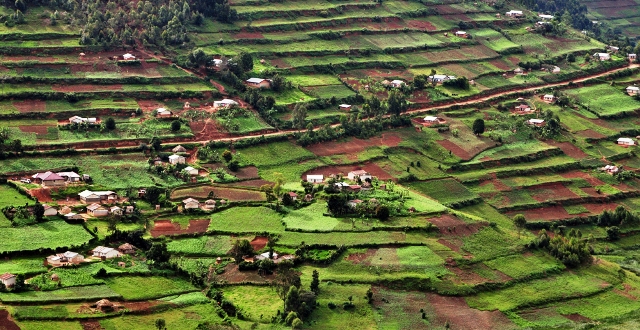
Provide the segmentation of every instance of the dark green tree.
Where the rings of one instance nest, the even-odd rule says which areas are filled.
[[[485,132],[485,123],[483,119],[479,118],[478,118],[473,122],[472,129],[474,134],[479,135]]]
[[[181,126],[181,122],[177,120],[174,120],[171,124],[171,130],[174,132],[176,132],[180,130]]]
[[[313,293],[318,294],[319,292],[319,282],[320,284],[319,278],[319,274],[317,270],[314,270],[312,274],[312,280],[310,284],[310,289]]]
[[[116,127],[116,123],[114,118],[110,117],[106,119],[105,123],[105,127],[109,130],[114,130]]]

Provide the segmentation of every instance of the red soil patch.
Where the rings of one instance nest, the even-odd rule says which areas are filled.
[[[263,236],[256,236],[250,243],[254,250],[254,251],[258,251],[262,249],[266,246],[268,242],[268,238]]]
[[[629,191],[636,190],[636,189],[624,183],[619,183],[611,186],[615,187],[615,188],[625,192]]]
[[[102,330],[104,329],[100,324],[98,320],[92,319],[88,319],[90,320],[84,320],[80,321],[80,323],[82,326],[83,330]]]
[[[10,315],[8,311],[3,309],[4,310],[0,310],[0,329],[7,330],[20,330],[20,326],[19,328],[14,321],[10,319]]]
[[[462,254],[465,258],[469,259],[473,257],[472,255],[466,252],[461,250],[462,245],[463,247],[463,242],[460,238],[456,237],[448,237],[445,239],[443,238],[438,240],[438,244],[439,243],[447,247],[453,251]]]
[[[79,85],[53,85],[52,87],[53,91],[60,92],[87,92],[103,90],[107,90],[111,91],[116,90],[122,90],[122,85],[117,84],[100,86],[96,85],[81,84]]]
[[[355,264],[362,264],[376,253],[378,251],[375,249],[369,249],[364,253],[355,253],[348,255],[345,259],[345,260],[353,262]]]
[[[566,187],[561,183],[555,182],[550,183],[545,183],[540,185],[534,186],[527,188],[531,191],[530,195],[538,202],[543,202],[551,200],[559,200],[564,199],[577,198],[578,196]]]
[[[499,191],[510,191],[512,188],[503,183],[502,181],[496,178],[495,179],[484,181],[480,183],[480,186],[482,186],[489,183],[493,184],[494,188]]]
[[[569,171],[571,172],[567,172],[560,174],[560,175],[565,178],[581,178],[586,180],[590,185],[595,186],[603,185],[605,183],[604,182],[598,179],[593,177],[589,174],[581,171]]]
[[[605,138],[606,136],[593,130],[589,129],[585,130],[576,132],[576,134],[580,136],[585,138],[600,139]]]
[[[578,215],[569,215],[567,211],[560,205],[541,208],[537,208],[506,213],[509,217],[513,217],[517,214],[524,214],[525,218],[531,221],[539,220],[546,221],[559,220],[573,218]]]
[[[192,140],[209,140],[225,138],[233,136],[227,132],[213,120],[208,119],[205,121],[198,121],[190,122],[189,125],[195,136]]]
[[[631,300],[635,300],[634,301],[638,299],[637,297],[629,293],[630,291],[634,290],[629,284],[625,283],[623,283],[624,290],[615,289],[612,291],[619,295]]]
[[[138,105],[144,113],[145,112],[150,112],[164,106],[165,105],[161,103],[153,100],[137,100]]]
[[[322,167],[311,170],[304,173],[301,178],[306,180],[306,175],[311,174],[321,174],[328,178],[332,174],[334,175],[341,174],[345,177],[347,176],[348,172],[361,169],[366,171],[381,180],[391,180],[395,178],[388,173],[381,167],[374,163],[365,163],[367,164],[355,165],[331,166]]]
[[[449,322],[451,329],[479,330],[496,329],[505,329],[513,327],[513,323],[502,313],[498,311],[480,311],[469,307],[463,297],[458,297],[444,296],[428,293],[428,299],[429,303],[435,310],[436,314],[435,325],[439,326]]]
[[[47,128],[53,126],[37,125],[32,125],[28,126],[19,126],[19,128],[22,132],[29,133],[36,133],[36,135],[46,135],[47,133]]]
[[[586,187],[584,188],[580,188],[582,191],[590,195],[590,196],[595,197],[602,196],[602,195],[598,193],[596,189],[592,187]]]
[[[579,323],[588,323],[592,321],[588,318],[578,314],[569,314],[567,315],[562,315],[566,318],[574,322]]]
[[[20,113],[37,112],[42,112],[46,111],[46,104],[44,101],[38,100],[24,100],[22,101],[16,101],[12,102],[12,104]]]
[[[449,150],[456,156],[462,159],[463,160],[469,160],[473,157],[470,153],[463,149],[459,146],[454,143],[447,140],[438,140],[437,142],[443,147],[448,150]]]
[[[231,201],[264,201],[265,197],[264,194],[258,191],[241,189],[218,185],[219,186],[209,186],[197,187],[195,191],[189,188],[174,191],[171,198],[178,199],[183,199],[187,197],[190,197],[203,199],[208,197],[209,192],[213,191],[216,198],[225,199]]]
[[[269,60],[274,67],[281,68],[286,68],[291,67],[291,65],[283,60],[284,59],[271,59],[273,60]]]
[[[339,154],[356,154],[365,150],[370,147],[379,146],[396,147],[403,140],[400,136],[393,132],[384,133],[379,137],[374,137],[367,140],[363,140],[355,138],[350,139],[345,142],[339,142],[337,141],[315,144],[306,148],[318,156],[329,156]]]
[[[255,32],[240,32],[233,35],[233,38],[238,39],[264,39],[264,37],[261,33]]]
[[[121,303],[123,307],[131,311],[132,312],[151,312],[150,308],[157,305],[158,305],[164,302],[159,301],[140,301],[138,302],[125,302]]]
[[[258,188],[266,184],[273,184],[273,182],[268,181],[260,179],[255,179],[253,180],[249,180],[231,183],[226,185],[231,187],[246,188]]]
[[[471,235],[477,232],[481,228],[486,226],[487,224],[482,223],[478,223],[468,224],[453,215],[447,214],[440,215],[442,216],[426,219],[432,224],[439,228],[440,234],[448,236],[457,236],[462,237]]]
[[[426,30],[427,31],[433,31],[437,30],[437,27],[432,24],[426,21],[410,20],[405,21],[410,28]]]
[[[33,189],[29,190],[30,195],[34,197],[40,202],[48,202],[52,201],[50,194],[50,190],[45,188],[40,188],[38,189]]]
[[[583,204],[584,207],[590,212],[594,214],[599,214],[605,211],[605,210],[612,211],[619,205],[615,203],[602,203],[600,204]]]
[[[447,264],[446,268],[454,274],[454,276],[448,276],[447,279],[449,279],[455,283],[463,283],[471,285],[474,285],[483,283],[490,282],[489,280],[481,276],[468,268],[464,269],[464,270],[456,266],[448,266]]]
[[[153,229],[150,230],[151,235],[154,237],[175,235],[195,233],[205,233],[211,220],[189,220],[189,226],[185,229],[181,229],[180,224],[171,222],[171,220],[156,220]]]
[[[511,69],[503,60],[499,59],[495,59],[488,62],[501,70],[502,70],[506,71]]]
[[[221,279],[229,283],[252,282],[268,282],[275,278],[275,274],[266,276],[261,276],[257,274],[257,271],[239,271],[237,264],[232,264],[226,265],[224,273],[218,276]]]
[[[582,159],[587,157],[587,154],[585,153],[575,145],[568,142],[567,142],[545,141],[549,144],[560,148],[564,153],[570,157],[578,159]]]

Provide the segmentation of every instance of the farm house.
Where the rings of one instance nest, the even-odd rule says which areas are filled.
[[[43,186],[52,187],[64,186],[66,179],[57,174],[49,171],[48,172],[34,174],[32,177],[34,183],[38,183]]]
[[[188,198],[182,201],[182,202],[184,209],[196,209],[200,208],[200,202],[197,200],[192,198]]]
[[[367,179],[371,180],[372,178],[371,174],[364,170],[355,170],[350,172],[349,171],[348,176],[349,180],[356,180],[356,178],[359,178],[363,181]]]
[[[505,13],[505,15],[509,17],[516,18],[522,17],[523,16],[523,12],[518,10],[511,10]]]
[[[115,258],[120,256],[120,253],[115,249],[108,247],[101,246],[97,246],[97,247],[92,250],[91,250],[93,258],[94,257],[96,257],[104,259],[108,259]]]
[[[169,163],[173,165],[180,164],[184,164],[186,163],[186,159],[185,157],[180,155],[175,154],[168,157]]]
[[[550,94],[547,94],[543,96],[543,101],[548,102],[546,103],[551,103],[555,101],[555,96]]]
[[[324,180],[324,175],[307,175],[306,180],[307,182],[316,183],[322,183]]]
[[[606,53],[595,53],[594,52],[593,57],[599,60],[600,61],[604,61],[611,60],[611,58],[610,54]]]
[[[213,107],[214,109],[227,108],[239,105],[238,102],[235,101],[230,99],[224,99],[222,100],[213,102]]]
[[[16,275],[9,273],[5,273],[1,275],[0,276],[0,281],[4,286],[9,288],[14,286],[16,282]]]
[[[630,86],[626,88],[626,91],[628,95],[636,95],[640,93],[640,87],[634,86]]]
[[[271,81],[267,79],[259,78],[251,78],[246,80],[246,82],[247,86],[255,88],[270,88],[271,86]]]
[[[95,203],[90,205],[87,208],[87,214],[88,214],[95,217],[103,217],[109,215],[109,210],[106,208],[100,205],[100,204]]]
[[[633,146],[635,145],[635,141],[631,138],[620,137],[619,139],[618,137],[617,143],[618,145],[629,146]]]

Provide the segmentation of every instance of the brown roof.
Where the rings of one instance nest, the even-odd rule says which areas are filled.
[[[48,171],[44,173],[38,173],[34,176],[33,177],[44,181],[63,180],[64,180],[64,178],[55,173]]]
[[[118,247],[119,250],[131,250],[135,249],[135,246],[132,245],[128,243],[125,243]]]
[[[7,280],[11,278],[15,277],[17,276],[9,273],[5,273],[2,275],[0,275],[0,280]]]
[[[289,192],[288,194],[292,197],[297,197],[298,195],[294,192]]]

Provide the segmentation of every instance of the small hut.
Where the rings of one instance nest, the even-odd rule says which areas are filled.
[[[51,276],[51,280],[55,282],[58,282],[60,280],[59,275],[55,274],[52,274]]]
[[[95,304],[95,308],[105,313],[114,311],[115,307],[115,306],[113,303],[106,299],[102,299]]]

